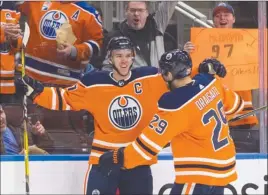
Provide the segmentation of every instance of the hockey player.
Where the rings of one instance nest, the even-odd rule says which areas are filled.
[[[194,194],[203,195],[224,194],[224,186],[236,180],[237,176],[235,168],[235,149],[233,141],[229,134],[228,118],[243,109],[243,100],[234,92],[224,86],[212,75],[204,72],[212,71],[222,72],[224,66],[218,61],[214,59],[207,59],[202,62],[199,67],[200,74],[196,75],[192,80],[190,76],[192,65],[191,59],[187,52],[175,50],[162,55],[160,62],[160,66],[164,80],[170,84],[172,90],[162,95],[158,103],[158,111],[149,124],[142,132],[135,141],[130,144],[125,148],[122,147],[117,150],[107,152],[100,157],[100,170],[110,170],[110,175],[114,167],[121,167],[127,169],[131,169],[155,157],[170,140],[174,159],[174,164],[176,179],[170,194]]]
[[[110,62],[113,66],[113,72],[96,72],[86,74],[80,82],[66,89],[58,88],[44,88],[42,84],[28,77],[24,77],[24,81],[28,89],[27,96],[33,99],[35,103],[52,110],[76,110],[85,109],[92,113],[94,117],[95,132],[89,162],[89,169],[86,178],[86,182],[85,194],[114,194],[118,186],[121,194],[152,194],[152,178],[150,165],[156,163],[156,157],[142,163],[137,167],[127,170],[121,170],[117,168],[108,175],[104,173],[110,170],[99,169],[99,158],[104,152],[126,146],[135,139],[150,121],[157,109],[157,102],[161,95],[167,91],[167,86],[157,68],[151,67],[144,67],[131,70],[132,63],[135,57],[135,50],[133,45],[129,38],[123,37],[113,37],[109,43],[108,48],[108,53]]]
[[[30,34],[26,50],[26,71],[28,75],[37,80],[50,85],[70,86],[77,82],[81,78],[81,74],[92,56],[98,54],[102,45],[103,34],[102,33],[102,23],[99,15],[95,8],[84,2],[80,1],[76,2],[52,1],[24,1],[23,3],[17,2],[18,8],[23,14],[27,16],[27,20],[30,30]],[[73,45],[69,43],[62,44],[58,48],[56,40],[56,32],[62,25],[67,23],[71,24],[72,29],[71,29],[76,39]],[[72,33],[68,31],[70,35]]]
[[[164,81],[159,73],[157,68],[149,67],[145,67],[133,70],[130,70],[135,56],[135,51],[132,43],[127,37],[115,37],[110,42],[108,46],[110,63],[113,65],[113,72],[101,72],[89,73],[84,76],[80,82],[66,89],[60,88],[48,88],[28,77],[23,78],[25,82],[28,86],[29,90],[28,95],[33,99],[35,103],[52,110],[77,110],[84,109],[90,112],[94,117],[95,132],[89,162],[89,169],[86,177],[85,190],[85,194],[115,194],[117,187],[119,188],[121,194],[152,194],[152,178],[150,165],[156,162],[156,158],[146,162],[140,166],[133,169],[120,171],[121,177],[119,178],[116,174],[112,174],[108,177],[103,175],[98,168],[99,157],[105,152],[119,147],[126,146],[134,140],[138,136],[140,132],[149,122],[157,108],[157,102],[161,95],[168,90]]]

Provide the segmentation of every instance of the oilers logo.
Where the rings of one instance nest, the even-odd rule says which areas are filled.
[[[41,18],[39,26],[40,28],[40,32],[42,36],[48,39],[53,39],[53,41],[56,37],[56,31],[61,25],[65,23],[69,23],[69,22],[68,18],[64,12],[57,10],[52,10],[48,12]]]
[[[113,99],[108,109],[109,117],[111,123],[117,128],[124,131],[129,130],[136,126],[140,120],[141,118],[142,113],[142,109],[139,103],[134,97],[127,95],[120,95]]]

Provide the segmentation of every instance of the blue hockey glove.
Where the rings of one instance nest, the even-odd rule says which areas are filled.
[[[225,66],[219,61],[215,59],[211,58],[209,58],[205,59],[202,63],[200,63],[198,70],[199,73],[205,73],[214,74],[212,75],[216,74],[220,77],[224,78],[226,76],[227,72]]]
[[[27,76],[22,77],[24,78],[20,78],[16,79],[15,84],[16,82],[16,89],[20,90],[19,93],[22,93],[27,96],[31,99],[34,100],[35,97],[39,95],[39,94],[43,92],[44,88],[43,84],[38,81],[35,80]]]
[[[124,163],[124,148],[120,148],[118,149],[106,152],[102,155],[101,156],[99,160],[99,169],[105,176],[109,176],[114,171],[118,171],[123,167]]]

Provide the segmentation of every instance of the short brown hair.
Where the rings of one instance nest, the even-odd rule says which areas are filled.
[[[146,9],[149,10],[149,8],[150,2],[146,1],[141,1],[139,2],[144,2],[146,6]],[[129,7],[129,3],[133,2],[137,2],[135,1],[128,1],[125,8],[127,10]]]

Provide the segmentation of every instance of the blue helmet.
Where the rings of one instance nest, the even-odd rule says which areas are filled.
[[[113,50],[120,49],[131,49],[133,52],[135,56],[135,47],[131,40],[127,37],[121,36],[117,37],[113,37],[109,42],[107,47],[107,51],[110,52]]]
[[[183,78],[190,75],[191,74],[192,66],[192,61],[190,55],[185,51],[177,49],[164,53],[161,57],[159,64],[162,74],[166,75],[169,71],[172,74],[174,79],[178,79]]]

